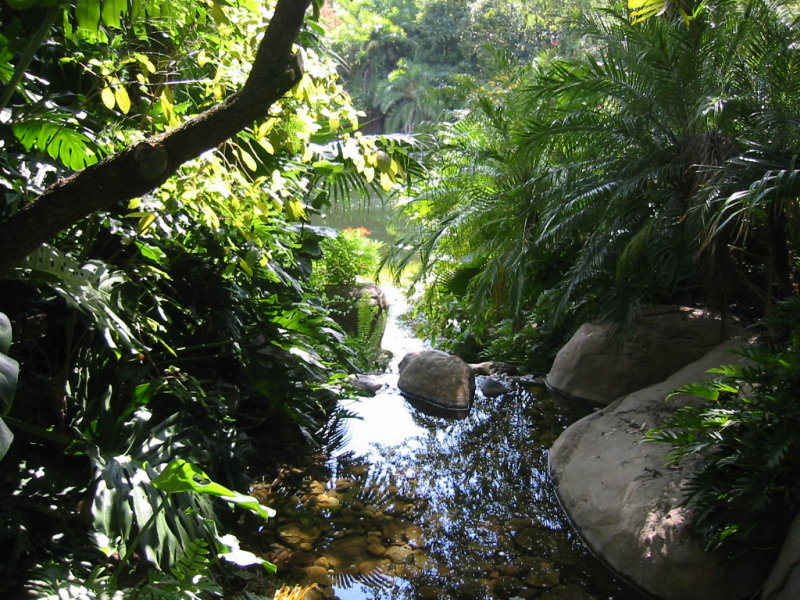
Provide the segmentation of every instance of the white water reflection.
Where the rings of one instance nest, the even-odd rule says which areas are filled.
[[[393,447],[405,443],[408,449],[412,450],[421,446],[418,437],[425,435],[426,429],[414,422],[411,410],[397,387],[399,361],[408,353],[426,349],[423,341],[416,338],[399,322],[399,318],[409,307],[403,292],[392,286],[384,286],[384,290],[389,300],[389,315],[381,346],[393,354],[387,372],[374,378],[384,384],[374,397],[343,403],[341,407],[360,418],[347,420],[346,443],[334,453],[334,457],[347,453],[373,460],[380,460],[381,456],[380,447]]]
[[[347,435],[345,444],[334,453],[334,457],[347,453],[370,460],[379,460],[381,456],[380,448],[385,447],[393,447],[405,443],[409,450],[422,446],[417,438],[426,434],[426,429],[415,423],[405,400],[396,388],[386,386],[373,397],[344,404],[344,408],[360,418],[346,420]]]
[[[426,348],[425,342],[413,336],[409,329],[400,323],[399,317],[408,310],[408,303],[404,294],[398,288],[391,286],[383,287],[389,302],[389,313],[385,332],[382,340],[381,347],[391,352],[393,357],[387,370],[388,374],[397,374],[399,363],[405,354],[422,350]],[[395,378],[393,383],[397,383]]]

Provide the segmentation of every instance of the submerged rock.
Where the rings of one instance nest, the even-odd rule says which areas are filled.
[[[509,391],[504,383],[494,378],[483,378],[479,385],[480,389],[484,396],[491,398],[505,394]]]
[[[698,400],[684,396],[675,396],[665,400],[669,393],[686,384],[707,378],[706,370],[720,365],[741,362],[743,358],[728,352],[740,346],[739,342],[731,341],[717,347],[703,358],[687,366],[665,381],[626,396],[573,424],[557,440],[550,452],[550,466],[561,502],[584,540],[612,568],[648,592],[667,600],[735,600],[749,597],[758,589],[763,577],[763,566],[746,556],[730,564],[720,553],[705,553],[692,533],[690,513],[680,505],[684,493],[681,488],[694,467],[686,461],[676,468],[665,468],[665,458],[671,447],[661,443],[642,443],[643,434],[648,428],[656,426],[678,407]]]
[[[375,395],[384,385],[384,383],[376,377],[364,374],[359,374],[352,380],[355,387],[370,396]]]
[[[642,314],[632,335],[624,340],[618,340],[612,324],[593,322],[583,324],[564,347],[558,353],[546,379],[547,385],[556,391],[570,396],[600,404],[606,404],[616,398],[661,381],[684,366],[699,359],[733,334],[741,331],[739,327],[722,319],[719,315],[704,310],[675,306],[653,306]]]
[[[469,366],[460,358],[438,350],[426,350],[407,354],[399,364],[398,388],[413,399],[429,404],[433,408],[453,413],[452,416],[465,416],[471,405],[475,390],[475,377]]]

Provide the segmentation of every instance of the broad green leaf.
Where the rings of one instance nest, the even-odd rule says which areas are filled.
[[[12,442],[14,437],[12,432],[8,428],[2,419],[0,419],[0,461],[4,457],[8,450]]]
[[[15,123],[13,127],[14,134],[27,151],[33,148],[46,153],[72,170],[79,170],[97,162],[98,158],[91,139],[81,132],[74,129],[77,125],[73,123],[64,115],[56,114],[52,115],[41,115]]]
[[[158,477],[151,482],[158,489],[167,493],[192,492],[220,497],[224,500],[247,509],[265,519],[272,517],[276,513],[273,509],[263,506],[254,498],[231,490],[211,480],[204,472],[185,460],[180,459],[170,463]]]
[[[5,354],[8,352],[12,341],[12,333],[10,320],[8,318],[5,314],[0,312],[0,353]]]
[[[149,246],[145,244],[137,242],[136,245],[137,245],[142,256],[160,265],[164,264],[166,259],[166,255],[161,248],[154,246]]]
[[[102,334],[111,349],[118,350],[120,344],[130,350],[141,350],[143,346],[122,316],[124,314],[116,302],[115,293],[117,287],[127,281],[126,275],[121,271],[113,271],[100,261],[91,261],[82,265],[52,246],[44,244],[27,258],[22,264],[23,269],[30,269],[30,276],[48,285],[74,309],[84,314]]]
[[[128,7],[127,0],[103,0],[101,15],[103,24],[109,27],[117,28],[121,28],[121,16],[127,13]]]
[[[76,7],[76,15],[78,23],[78,28],[89,32],[95,34],[99,31],[99,27],[101,16],[101,9],[100,0],[78,0]]]

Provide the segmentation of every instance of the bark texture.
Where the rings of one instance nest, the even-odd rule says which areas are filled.
[[[220,144],[256,120],[265,116],[273,103],[279,99],[302,78],[303,68],[299,55],[292,51],[292,46],[300,30],[310,0],[278,0],[273,17],[262,39],[247,81],[242,89],[228,97],[225,101],[170,131],[147,139],[53,184],[44,193],[0,225],[0,277],[4,276],[40,245],[50,240],[60,231],[94,212],[140,196],[160,186],[185,162]]]

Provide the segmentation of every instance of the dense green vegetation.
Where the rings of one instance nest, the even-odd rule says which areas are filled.
[[[545,371],[554,352],[581,321],[599,317],[630,325],[643,304],[665,302],[706,306],[751,321],[772,316],[773,345],[753,353],[758,369],[723,372],[724,382],[694,389],[717,402],[711,412],[685,412],[659,435],[681,454],[732,455],[701,472],[693,487],[709,547],[736,538],[753,514],[791,516],[797,510],[796,438],[764,423],[796,412],[796,319],[774,320],[775,306],[797,296],[800,237],[798,182],[800,44],[794,1],[638,2],[590,10],[586,2],[422,0],[315,1],[297,40],[306,73],[300,80],[288,53],[294,39],[271,30],[284,51],[265,59],[258,42],[267,22],[281,22],[275,1],[171,2],[8,0],[0,5],[0,274],[0,573],[0,592],[69,590],[73,597],[123,591],[132,597],[200,597],[243,585],[221,556],[258,564],[227,531],[238,515],[217,496],[248,488],[250,474],[274,468],[272,450],[308,444],[336,411],[349,371],[375,360],[372,332],[347,336],[331,317],[332,287],[376,271],[376,249],[358,231],[336,235],[309,222],[333,203],[394,195],[402,237],[390,257],[399,271],[413,262],[426,297],[417,310],[422,333],[465,356],[512,360],[530,371]],[[198,130],[240,99],[257,105],[242,123]],[[102,175],[67,203],[43,204],[80,179]],[[204,131],[192,152],[175,152],[169,135]],[[769,446],[772,466],[736,489],[737,475],[755,472],[760,449]],[[26,258],[5,265],[20,243],[52,229]],[[740,496],[764,489],[764,503],[742,513]],[[67,204],[84,205],[84,196],[100,197],[92,209],[73,217]],[[237,495],[239,505],[267,517],[270,511]],[[247,77],[265,61],[270,67],[260,83]],[[39,221],[24,221],[34,206],[46,206]],[[280,0],[278,7],[307,5],[307,0]],[[733,512],[719,511],[720,498],[729,499]]]
[[[308,443],[335,411],[354,355],[308,278],[327,232],[308,225],[308,215],[344,194],[383,193],[401,183],[412,166],[405,141],[361,136],[357,114],[318,38],[322,30],[311,20],[297,41],[303,46],[305,77],[280,101],[230,139],[177,166],[177,172],[157,189],[73,222],[9,272],[0,287],[2,395],[2,594],[31,585],[41,594],[73,584],[75,596],[129,587],[129,594],[154,594],[151,583],[177,585],[201,574],[210,588],[231,584],[222,555],[258,564],[263,560],[242,554],[226,529],[235,516],[226,503],[203,493],[169,493],[155,483],[166,467],[182,459],[229,489],[247,490],[250,474],[274,468],[273,449]],[[72,172],[94,164],[144,138],[178,128],[242,87],[272,3],[94,3],[3,3],[0,7],[0,78],[3,82],[0,223],[15,224],[38,196]],[[148,563],[156,570],[146,577],[134,574]]]
[[[796,479],[798,439],[788,421],[796,410],[797,318],[774,320],[777,304],[797,297],[800,270],[798,204],[798,118],[800,106],[797,4],[758,1],[702,3],[649,3],[633,19],[621,4],[583,13],[575,26],[584,36],[584,53],[572,55],[550,50],[529,61],[506,59],[494,72],[494,77],[469,96],[468,112],[439,126],[430,154],[431,173],[399,209],[409,227],[395,254],[401,262],[420,258],[426,297],[422,332],[464,356],[502,358],[524,364],[528,370],[547,370],[553,354],[582,321],[600,318],[619,324],[623,335],[643,305],[662,302],[702,306],[741,318],[747,325],[769,316],[771,343],[747,353],[756,362],[752,368],[722,370],[722,381],[691,389],[714,402],[712,406],[685,410],[651,438],[673,444],[675,458],[696,454],[706,460],[689,485],[687,503],[696,508],[698,530],[708,548],[724,547],[733,554],[755,548],[775,553],[800,500]]]
[[[786,3],[720,2],[702,6],[688,27],[679,16],[632,23],[621,7],[585,13],[578,24],[591,51],[575,57],[546,52],[531,63],[507,63],[491,87],[474,95],[471,109],[464,117],[443,125],[431,153],[438,167],[401,209],[412,227],[403,241],[423,260],[424,274],[435,282],[428,288],[434,329],[485,347],[499,322],[520,333],[537,323],[527,336],[542,340],[569,333],[583,320],[598,316],[629,324],[641,303],[674,302],[702,305],[752,318],[768,314],[776,300],[796,293],[798,228],[796,204],[797,100],[795,76],[798,65],[794,13]]]
[[[590,4],[584,0],[572,0],[556,3],[545,0],[461,0],[336,0],[324,16],[330,28],[333,49],[344,59],[343,78],[358,105],[366,114],[366,128],[378,132],[419,132],[423,122],[447,120],[462,109],[469,94],[495,76],[497,56],[512,56],[525,63],[544,50],[556,48],[563,52],[571,52],[580,41],[569,18]]]

